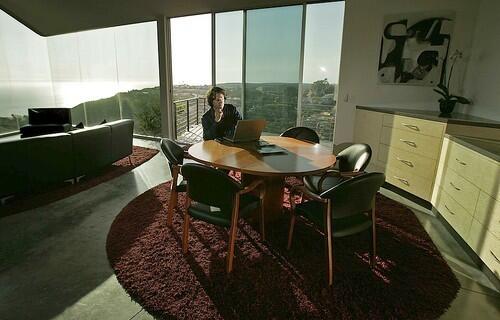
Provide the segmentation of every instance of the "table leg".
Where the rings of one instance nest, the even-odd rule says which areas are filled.
[[[266,221],[266,226],[281,217],[283,213],[284,184],[285,180],[284,177],[276,176],[256,176],[245,174],[242,177],[243,181],[245,184],[249,183],[254,180],[259,179],[264,180],[265,185],[264,206],[264,214]]]

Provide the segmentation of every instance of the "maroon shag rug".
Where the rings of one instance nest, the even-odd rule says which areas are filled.
[[[273,233],[267,235],[267,241],[262,242],[257,228],[240,220],[233,273],[226,276],[225,268],[228,234],[225,229],[195,220],[191,225],[188,255],[182,255],[182,211],[184,207],[185,195],[179,197],[179,210],[175,216],[173,229],[166,226],[166,213],[170,181],[149,190],[132,201],[117,216],[110,229],[107,239],[107,255],[118,280],[132,298],[153,315],[160,318],[201,319],[434,319],[443,314],[455,297],[459,288],[458,281],[412,212],[405,207],[381,195],[377,197],[377,221],[378,255],[376,269],[372,272],[369,266],[369,235],[365,233],[334,240],[335,282],[331,291],[326,287],[326,263],[323,238],[309,226],[297,222],[291,251],[286,250],[288,215],[276,224]],[[287,195],[284,207],[289,207]]]
[[[110,180],[122,174],[131,170],[149,160],[159,152],[159,150],[137,146],[133,146],[133,152],[129,158],[127,157],[120,160],[105,168],[101,171],[88,176],[83,177],[79,182],[74,184],[64,183],[50,187],[39,193],[19,195],[14,198],[5,205],[0,207],[0,217],[35,208],[70,196],[93,187],[99,184]]]

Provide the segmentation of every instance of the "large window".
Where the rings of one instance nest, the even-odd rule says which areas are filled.
[[[265,132],[278,134],[290,127],[295,126],[297,117],[297,105],[300,59],[302,19],[302,6],[289,6],[289,7],[253,10],[247,12],[246,59],[246,80],[244,118],[265,118],[268,122]]]
[[[135,133],[150,135],[159,135],[161,131],[157,40],[156,26],[154,22],[146,23],[89,31],[46,38],[48,47],[56,105],[67,107],[73,107],[72,116],[74,124],[81,122],[88,126],[124,118],[134,119],[135,125]]]
[[[242,68],[243,46],[243,11],[232,12],[216,14],[216,28],[215,32],[216,46],[216,84],[224,88],[227,94],[226,101],[236,106],[241,113],[242,111]]]
[[[308,5],[306,13],[305,40],[302,96],[301,112],[299,121],[301,125],[315,129],[318,133],[323,144],[331,143],[333,137],[338,89],[339,70],[343,24],[344,2],[327,3]]]
[[[228,103],[234,104],[245,118],[264,118],[269,121],[265,130],[267,134],[278,134],[295,125],[311,127],[319,133],[322,143],[332,145],[338,85],[344,6],[344,2],[323,3],[239,11],[174,18],[170,20],[172,64],[173,96],[175,115],[174,123],[178,138],[187,137],[194,141],[201,138],[200,118],[208,108],[205,95],[215,78],[215,84],[226,89]],[[134,118],[136,133],[156,136],[161,134],[161,120],[157,37],[156,22],[152,22],[88,31],[45,38],[38,36],[0,10],[0,132],[16,130],[25,122],[28,107],[64,106],[73,108],[72,116],[74,125],[80,122],[87,126],[122,118]]]
[[[31,107],[71,107],[73,124],[93,125],[122,118],[131,118],[135,120],[135,132],[150,135],[160,135],[159,100],[159,83],[156,23],[152,22],[76,33],[45,38],[39,36],[0,10],[0,132],[16,131],[19,127],[27,122],[27,109]]]
[[[190,128],[200,124],[201,115],[208,108],[204,97],[212,82],[211,14],[200,15],[171,19],[172,66],[173,90],[173,96],[176,119],[175,120],[176,131],[179,140],[186,140],[186,134],[190,134]],[[194,140],[200,140],[201,134],[195,130],[194,135]]]

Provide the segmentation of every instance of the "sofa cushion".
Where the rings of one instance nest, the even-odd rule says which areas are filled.
[[[130,119],[123,119],[104,124],[104,126],[110,127],[112,139],[111,140],[111,155],[112,159],[111,162],[117,161],[132,154],[133,150],[133,135],[134,121]]]
[[[30,178],[30,183],[33,190],[37,190],[51,184],[62,182],[73,177],[74,173],[74,165],[72,157],[73,152],[72,145],[72,136],[66,133],[58,133],[35,137],[27,139],[30,151],[30,162],[29,166]]]
[[[41,124],[37,125],[29,124],[25,125],[20,128],[21,137],[29,137],[42,135],[49,134],[53,133],[66,132],[70,131],[72,127],[70,123],[66,123],[64,124]]]
[[[30,174],[29,170],[30,166],[30,156],[29,151],[30,147],[28,139],[21,139],[19,135],[18,135],[0,139],[0,153],[1,157],[0,174],[0,197],[3,197],[31,189],[30,188]]]
[[[69,133],[72,137],[73,153],[73,160],[76,177],[88,174],[96,171],[112,163],[111,152],[111,128],[107,126],[99,125],[82,129],[70,131]]]
[[[71,115],[71,108],[57,108],[53,107],[51,108],[29,108],[28,111],[29,123],[33,125],[56,124],[72,124]]]

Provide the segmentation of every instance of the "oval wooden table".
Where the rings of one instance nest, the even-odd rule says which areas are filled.
[[[266,221],[275,219],[282,211],[284,187],[284,180],[286,176],[300,176],[324,172],[334,164],[336,159],[330,150],[318,144],[312,144],[291,138],[275,136],[265,136],[260,139],[285,149],[283,153],[262,155],[257,152],[255,143],[235,144],[221,143],[215,140],[210,140],[197,143],[190,147],[188,151],[189,155],[199,162],[221,168],[240,171],[245,182],[261,178],[265,183],[264,210]]]

